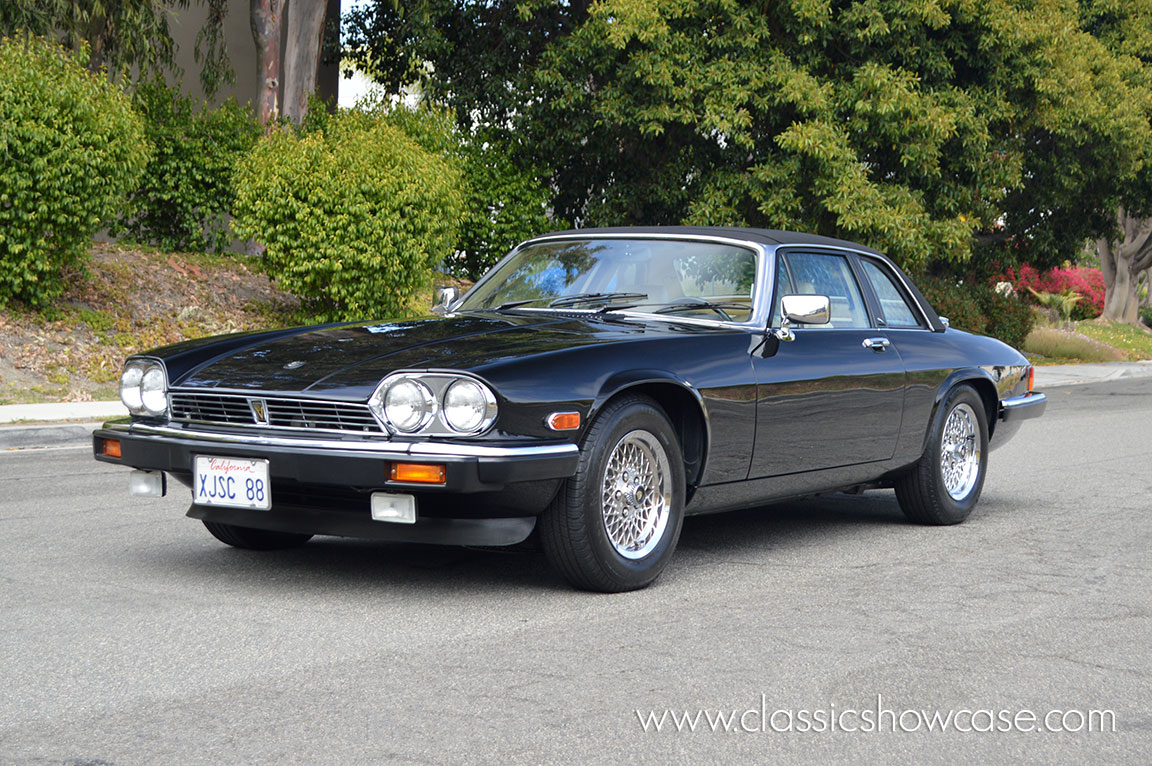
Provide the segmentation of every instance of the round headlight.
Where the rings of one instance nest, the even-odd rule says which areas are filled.
[[[165,375],[163,369],[157,365],[153,365],[145,370],[141,379],[140,388],[140,397],[143,408],[149,415],[163,415],[167,409],[166,384]]]
[[[123,370],[120,381],[120,399],[131,413],[139,413],[143,408],[141,385],[144,371],[140,365],[129,365]]]
[[[490,415],[490,407],[494,407],[495,403],[489,393],[477,382],[466,379],[460,379],[451,384],[444,394],[442,414],[445,423],[453,430],[464,433],[468,433],[479,430]]]
[[[429,389],[422,383],[408,379],[402,379],[389,386],[384,396],[383,407],[386,418],[397,430],[408,433],[415,432],[425,425],[433,413],[434,399]]]

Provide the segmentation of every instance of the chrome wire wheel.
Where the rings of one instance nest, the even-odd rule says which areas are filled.
[[[644,430],[633,430],[622,437],[613,448],[605,464],[602,486],[602,517],[609,542],[620,556],[633,560],[640,559],[649,554],[661,541],[668,523],[672,499],[672,474],[668,456],[655,435]]]
[[[941,473],[945,489],[952,499],[958,501],[964,500],[972,491],[976,485],[980,474],[982,453],[979,435],[979,424],[975,412],[968,403],[959,403],[950,412],[944,425],[941,437],[940,462]]]

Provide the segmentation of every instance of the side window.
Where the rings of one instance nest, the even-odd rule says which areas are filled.
[[[781,258],[791,277],[791,285],[784,280],[782,268],[778,297],[790,293],[782,291],[786,288],[793,294],[827,295],[831,302],[831,323],[824,325],[810,325],[812,329],[833,328],[866,328],[870,326],[864,301],[846,256],[816,253],[788,253]],[[779,304],[775,313],[779,316]]]
[[[859,258],[866,278],[873,288],[879,300],[886,326],[893,328],[919,328],[923,326],[903,293],[887,270],[872,260],[865,258]]]

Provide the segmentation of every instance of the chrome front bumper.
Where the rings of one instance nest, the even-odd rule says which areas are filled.
[[[1047,400],[1045,393],[1033,393],[1005,399],[1000,402],[999,419],[1005,423],[1026,420],[1041,416],[1045,411]]]
[[[191,475],[194,455],[212,455],[271,459],[273,477],[316,485],[386,487],[407,485],[390,480],[387,469],[393,461],[442,463],[446,468],[447,479],[443,485],[420,486],[422,490],[433,492],[491,492],[516,483],[566,478],[575,472],[579,458],[579,447],[571,443],[492,445],[430,441],[395,441],[298,437],[191,429],[179,426],[113,421],[94,433],[94,455],[98,460],[144,469]],[[101,448],[104,440],[118,441],[121,457],[111,457]]]

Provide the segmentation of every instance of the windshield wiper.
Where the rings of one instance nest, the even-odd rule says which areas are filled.
[[[527,299],[508,301],[500,304],[492,309],[491,310],[499,312],[520,306],[540,300],[537,297],[532,299]]]
[[[550,302],[547,307],[557,307],[602,301],[607,302],[615,300],[640,300],[649,298],[647,294],[635,292],[589,292],[560,297]]]
[[[749,309],[749,305],[736,302],[716,302],[696,297],[685,297],[656,310],[652,313],[659,314],[677,313],[685,311],[703,309],[721,310],[726,309]]]

